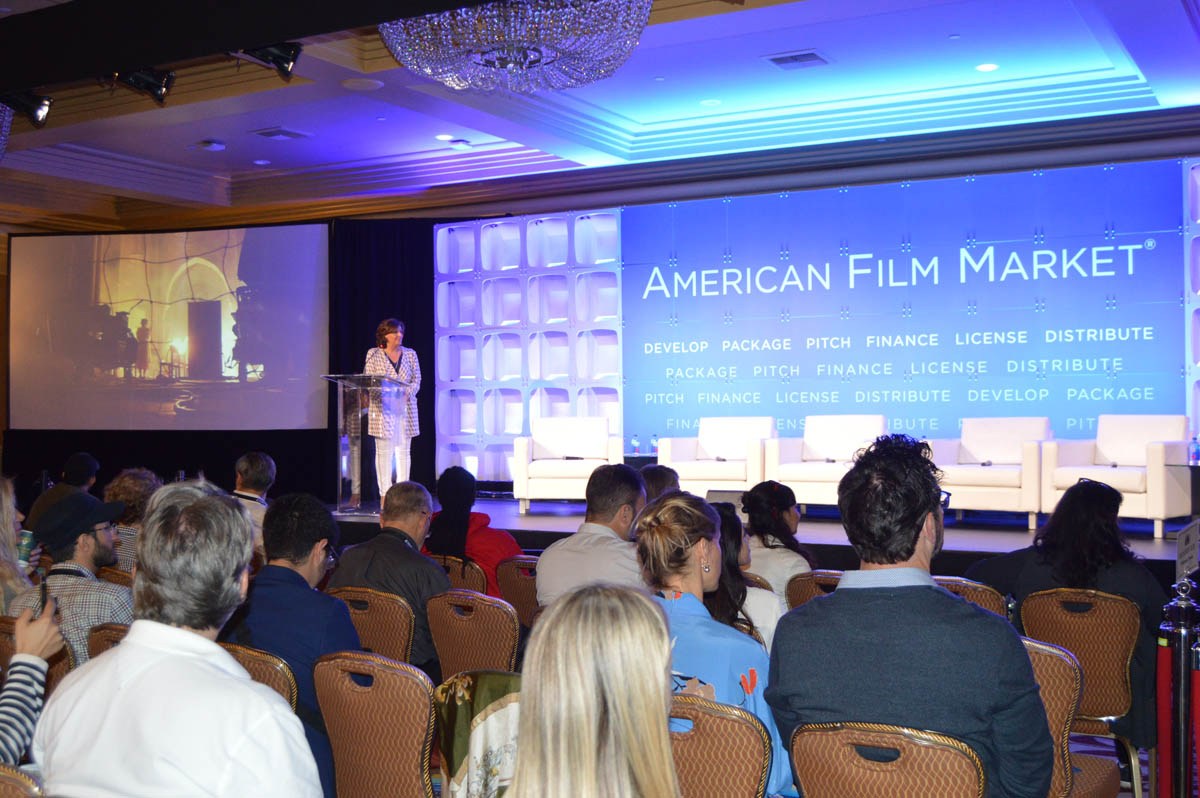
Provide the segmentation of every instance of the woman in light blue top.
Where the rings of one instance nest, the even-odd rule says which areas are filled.
[[[766,792],[794,794],[788,753],[779,737],[772,714],[762,694],[767,683],[769,660],[762,646],[751,637],[712,619],[703,602],[703,594],[716,588],[721,572],[721,551],[717,540],[720,522],[718,514],[708,503],[688,493],[671,493],[646,506],[637,523],[638,556],[645,581],[652,588],[667,617],[673,642],[672,673],[674,692],[693,694],[745,709],[760,719],[772,740],[772,758]]]

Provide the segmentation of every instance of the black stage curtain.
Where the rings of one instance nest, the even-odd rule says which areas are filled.
[[[434,225],[450,220],[412,219],[404,220],[335,220],[330,240],[329,305],[330,338],[329,367],[331,373],[361,372],[366,351],[374,344],[374,332],[379,321],[392,315],[403,320],[407,328],[404,344],[417,352],[424,382],[418,397],[421,433],[412,446],[413,478],[432,487],[434,480],[435,435],[434,422]],[[278,464],[278,477],[270,496],[296,491],[311,492],[329,504],[334,501],[336,488],[336,394],[330,386],[329,427],[323,430],[208,431],[8,430],[3,439],[2,471],[16,479],[20,506],[27,509],[36,494],[36,483],[43,469],[55,480],[67,455],[78,450],[90,451],[102,465],[96,481],[102,487],[124,467],[145,466],[171,481],[181,469],[191,478],[202,471],[208,479],[229,490],[234,486],[233,464],[240,454],[254,449],[268,452]],[[367,448],[362,482],[365,500],[376,495],[369,435],[364,437]]]

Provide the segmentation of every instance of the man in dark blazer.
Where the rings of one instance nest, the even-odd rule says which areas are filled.
[[[442,681],[440,667],[430,632],[426,610],[428,598],[451,589],[446,571],[437,563],[419,552],[428,533],[432,507],[430,493],[416,482],[399,482],[386,492],[380,519],[381,532],[369,541],[346,550],[330,582],[331,587],[354,586],[370,588],[399,595],[408,602],[414,613],[414,632],[412,650],[412,664],[424,671],[436,685]]]
[[[861,454],[839,485],[839,511],[850,542],[861,560],[860,571],[846,571],[834,593],[803,604],[780,619],[774,640],[766,699],[771,706],[781,735],[787,741],[799,724],[830,722],[875,722],[940,732],[964,741],[981,757],[990,798],[1046,796],[1052,775],[1053,746],[1037,684],[1023,643],[1009,622],[943,590],[930,577],[930,563],[941,548],[943,497],[928,445],[903,435],[883,436]]]

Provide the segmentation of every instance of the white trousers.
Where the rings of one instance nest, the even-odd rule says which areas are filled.
[[[409,480],[410,472],[410,451],[411,439],[407,437],[399,437],[394,439],[386,438],[375,438],[376,453],[375,458],[377,479],[381,506],[388,490],[393,484]],[[393,465],[396,473],[393,480]]]

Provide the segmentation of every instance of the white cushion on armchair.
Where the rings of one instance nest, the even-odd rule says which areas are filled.
[[[879,414],[841,414],[837,415],[812,415],[805,417],[804,438],[788,438],[766,441],[764,478],[784,483],[793,490],[800,504],[836,504],[838,483],[851,466],[856,453],[887,432],[886,417]]]
[[[762,480],[763,441],[777,435],[775,421],[770,417],[714,417],[700,419],[697,438],[660,438],[658,462],[674,469],[679,474],[681,489],[703,496],[710,490],[745,490]]]
[[[520,502],[520,512],[527,512],[530,499],[584,499],[587,481],[598,466],[623,462],[620,436],[609,435],[609,419],[603,416],[589,417],[543,417],[530,420],[531,435],[514,439],[513,478],[513,494]]]

